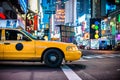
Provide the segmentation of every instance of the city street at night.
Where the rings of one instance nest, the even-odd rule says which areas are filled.
[[[88,51],[84,50],[84,53],[83,58],[82,58],[79,60],[74,62],[63,64],[59,67],[55,68],[51,68],[47,66],[46,65],[39,62],[9,62],[11,61],[5,62],[0,62],[0,80],[120,80],[120,75],[119,77],[120,71],[120,56],[119,52],[116,52],[112,54],[111,53],[107,54],[108,53],[104,54],[102,53],[102,54],[98,51],[93,50]],[[107,51],[100,51],[103,52],[107,52]],[[89,51],[89,55],[88,53]]]
[[[0,0],[0,80],[120,80],[120,0]]]

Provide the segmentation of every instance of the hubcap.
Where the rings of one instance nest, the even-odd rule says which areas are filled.
[[[52,61],[56,61],[57,58],[54,56],[50,56],[50,60]]]

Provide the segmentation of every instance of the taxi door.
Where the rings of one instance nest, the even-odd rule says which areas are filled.
[[[31,59],[32,60],[35,56],[35,45],[33,40],[32,40],[27,36],[19,31],[15,30],[6,30],[4,31],[5,35],[4,48],[4,59],[7,60],[30,60]]]
[[[0,59],[4,58],[3,57],[3,47],[2,34],[2,28],[0,31]]]

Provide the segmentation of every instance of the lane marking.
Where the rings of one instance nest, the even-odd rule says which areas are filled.
[[[120,69],[117,69],[117,71],[120,71]]]
[[[80,71],[80,73],[83,77],[84,75],[85,80],[98,80],[94,78],[94,77],[87,73],[83,71]]]
[[[81,59],[77,61],[88,61],[88,60],[81,58]]]
[[[73,70],[66,65],[62,65],[64,66],[61,66],[61,68],[64,73],[68,79],[69,80],[82,80]]]

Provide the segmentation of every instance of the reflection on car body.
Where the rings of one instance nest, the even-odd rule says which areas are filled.
[[[15,61],[13,60],[35,61],[42,61],[40,62],[44,61],[44,63],[51,67],[55,67],[60,66],[64,58],[65,61],[70,61],[79,60],[82,54],[81,51],[78,50],[77,46],[71,43],[67,43],[51,41],[38,40],[38,38],[23,30],[16,29],[12,29],[0,28],[0,60],[4,60],[4,61],[8,60],[12,60]]]

